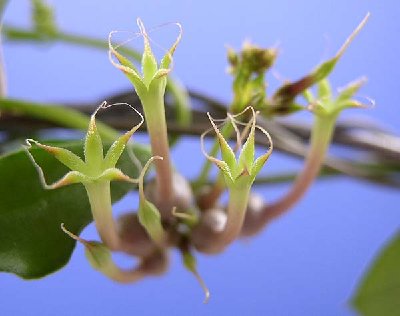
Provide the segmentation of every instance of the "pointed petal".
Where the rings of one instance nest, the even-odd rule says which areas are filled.
[[[256,126],[263,134],[267,136],[268,140],[270,145],[266,153],[257,158],[254,163],[251,171],[251,175],[253,178],[254,179],[260,171],[270,156],[273,150],[273,142],[271,137],[267,131],[261,127],[260,126]]]
[[[85,164],[81,158],[68,150],[63,148],[50,146],[42,144],[36,141],[31,139],[27,139],[26,142],[28,147],[27,149],[31,148],[31,143],[33,143],[39,147],[43,149],[54,156],[58,160],[70,169],[81,172],[85,172],[86,168]],[[33,160],[32,155],[31,156]]]
[[[218,168],[223,172],[224,176],[225,177],[226,177],[231,181],[233,181],[233,179],[231,171],[229,167],[226,162],[209,155],[206,151],[204,147],[204,138],[209,132],[213,130],[213,128],[210,128],[210,129],[204,132],[200,137],[201,149],[203,154],[208,160],[217,165]]]
[[[104,168],[110,168],[115,167],[115,166],[124,150],[129,140],[132,136],[143,123],[144,119],[143,115],[130,105],[126,103],[124,103],[133,109],[141,118],[141,121],[130,130],[116,140],[111,146],[107,152],[103,165]]]
[[[147,200],[145,195],[143,186],[144,178],[145,174],[149,167],[152,162],[156,159],[162,160],[162,157],[156,156],[150,158],[144,167],[140,175],[139,182],[139,203],[138,218],[140,223],[145,229],[155,243],[162,248],[166,240],[164,229],[161,222],[161,216],[159,211],[154,204]]]
[[[255,131],[256,115],[253,108],[251,106],[250,108],[252,112],[252,118],[249,124],[251,124],[250,131],[246,141],[243,147],[238,160],[239,160],[238,165],[238,171],[241,172],[245,170],[250,174],[251,174],[252,170],[251,171],[254,160],[255,152]]]
[[[143,80],[146,86],[150,86],[149,85],[156,72],[158,68],[157,62],[155,57],[151,49],[149,38],[143,23],[141,19],[139,17],[137,20],[137,24],[143,37],[144,43],[144,50],[141,63],[142,67]]]
[[[338,97],[336,98],[335,103],[340,103],[349,101],[359,90],[362,86],[366,83],[367,79],[366,77],[363,77],[350,83],[345,87],[341,89]]]
[[[131,178],[123,173],[120,169],[116,168],[108,168],[110,169],[106,169],[96,180],[101,181],[123,181],[133,183],[138,183],[138,180],[136,179]]]
[[[325,78],[318,83],[318,98],[323,101],[325,100],[329,100],[332,98],[332,94],[331,87],[329,81]]]
[[[95,117],[98,111],[102,108],[107,107],[107,103],[103,102],[96,110],[92,115],[90,121],[88,129],[85,140],[84,149],[85,159],[87,166],[89,172],[97,172],[101,168],[103,160],[103,146],[102,142],[101,137],[96,126]]]
[[[170,72],[172,70],[168,69],[162,69],[164,68],[160,69],[155,72],[153,77],[151,81],[167,76]]]
[[[198,272],[197,267],[197,263],[196,259],[193,255],[193,254],[188,251],[183,251],[182,254],[183,263],[187,270],[191,272],[195,277],[199,283],[204,292],[205,297],[204,302],[204,304],[208,303],[210,296],[210,292],[207,286],[202,278]]]
[[[236,169],[237,164],[235,155],[231,148],[217,127],[214,122],[210,114],[208,113],[207,112],[208,117],[217,136],[217,137],[220,147],[222,159],[226,164],[229,168],[231,173]]]
[[[113,66],[122,71],[128,78],[134,86],[136,91],[138,95],[142,95],[147,90],[146,86],[132,62],[117,51],[112,44],[112,37],[115,32],[111,32],[109,35],[109,60]],[[118,61],[118,62],[114,61],[114,56]]]
[[[61,228],[68,236],[77,241],[81,243],[85,248],[85,255],[91,266],[96,270],[100,272],[110,278],[115,280],[115,276],[118,275],[118,269],[112,260],[111,251],[103,244],[99,242],[93,241],[89,241],[79,237],[68,230],[64,227],[64,223],[62,223]]]
[[[171,47],[166,54],[165,54],[160,63],[160,69],[170,69],[173,55],[182,37],[182,34],[183,32],[181,24],[177,23],[173,23],[179,28],[179,32],[177,37],[175,41]]]

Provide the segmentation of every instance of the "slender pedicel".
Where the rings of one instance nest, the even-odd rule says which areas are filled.
[[[343,109],[355,107],[359,108],[366,106],[352,98],[366,81],[364,78],[351,83],[339,93],[337,97],[333,99],[330,86],[327,80],[320,81],[318,88],[318,99],[315,99],[310,90],[304,95],[309,103],[308,109],[314,113],[314,122],[311,134],[310,148],[305,161],[304,167],[295,180],[294,183],[287,194],[277,201],[264,207],[258,213],[252,214],[258,218],[251,220],[253,227],[247,227],[246,230],[248,236],[257,234],[271,220],[284,214],[302,198],[318,175],[329,147],[334,130],[337,118]]]
[[[234,152],[224,138],[209,114],[210,121],[217,136],[221,150],[222,160],[216,158],[208,155],[205,150],[202,142],[202,148],[204,155],[221,169],[229,192],[229,199],[226,222],[222,229],[216,230],[215,227],[209,226],[210,223],[204,220],[204,217],[193,231],[192,238],[194,244],[199,251],[210,253],[217,253],[223,250],[236,239],[240,232],[244,219],[248,198],[252,184],[255,178],[269,157],[272,151],[272,141],[269,135],[266,131],[255,124],[256,120],[256,112],[250,107],[237,115],[228,115],[229,120],[237,134],[237,141],[241,148],[240,154],[237,160]],[[256,128],[266,135],[270,144],[270,148],[261,156],[255,159],[255,146],[254,142]],[[241,145],[242,139],[245,137],[238,132],[236,117],[249,110],[253,113],[251,120],[244,129],[248,135],[243,147]],[[202,236],[211,234],[213,237],[210,242],[205,242]],[[202,135],[202,140],[209,130]]]
[[[110,188],[110,182],[114,180],[134,183],[138,183],[139,180],[131,178],[115,167],[126,146],[130,138],[143,122],[143,116],[134,109],[141,118],[141,122],[116,140],[111,146],[105,156],[103,153],[103,144],[96,125],[96,115],[99,110],[110,107],[105,101],[96,110],[91,117],[84,145],[84,152],[85,160],[66,149],[45,145],[33,140],[27,139],[27,152],[34,165],[38,171],[42,184],[45,189],[55,189],[67,185],[75,183],[82,183],[86,190],[89,200],[93,217],[99,234],[103,242],[112,250],[120,250],[120,240],[112,214],[112,208]],[[71,170],[64,177],[52,184],[48,185],[41,167],[37,164],[28,149],[30,148],[32,143],[43,149],[52,155]]]
[[[161,216],[165,219],[172,217],[171,210],[174,205],[173,176],[172,167],[169,150],[167,127],[165,115],[164,97],[167,80],[167,76],[172,69],[172,56],[181,38],[182,32],[180,24],[176,24],[180,31],[178,37],[171,47],[158,64],[157,61],[151,49],[149,37],[141,20],[138,18],[137,23],[144,41],[144,51],[142,56],[141,69],[141,74],[136,68],[128,59],[118,52],[118,46],[113,45],[112,40],[114,32],[110,33],[109,40],[109,59],[114,66],[124,72],[133,85],[142,103],[151,144],[153,156],[158,156],[163,157],[163,160],[159,160],[155,163],[157,196],[154,202],[161,212]]]

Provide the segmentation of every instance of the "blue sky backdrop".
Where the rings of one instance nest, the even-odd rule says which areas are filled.
[[[178,255],[173,253],[170,271],[164,277],[152,278],[129,286],[114,284],[92,269],[85,260],[82,247],[78,246],[68,266],[43,280],[26,282],[6,273],[0,276],[0,315],[283,315],[355,315],[345,304],[365,269],[379,249],[399,227],[399,192],[343,177],[332,180],[318,182],[291,212],[270,225],[263,233],[251,240],[236,243],[223,254],[215,257],[199,256],[199,269],[213,294],[208,305],[202,305],[203,293],[192,276],[183,269]],[[367,76],[369,81],[359,94],[375,99],[376,107],[371,110],[349,111],[344,117],[368,116],[380,121],[385,127],[399,133],[399,62],[400,6],[396,0],[379,1],[343,0],[328,1],[306,0],[254,1],[198,1],[190,0],[102,1],[87,0],[83,1],[51,1],[57,11],[57,20],[62,30],[106,39],[111,30],[136,30],[136,18],[141,17],[147,26],[154,26],[170,21],[180,21],[185,33],[174,58],[174,75],[189,87],[229,102],[231,79],[226,72],[226,44],[238,49],[246,38],[262,46],[279,46],[280,55],[274,71],[283,79],[297,79],[323,60],[333,55],[367,12],[371,12],[370,21],[345,54],[330,79],[335,87],[340,87],[361,76]],[[110,64],[106,53],[62,44],[35,46],[5,42],[4,49],[10,96],[44,102],[95,101],[110,93],[130,88],[126,78]],[[180,172],[194,176],[193,165],[202,159],[198,139],[188,139],[174,150],[173,156]],[[29,25],[29,1],[11,1],[5,15],[6,24]],[[264,170],[266,174],[278,170],[292,170],[302,164],[274,153]],[[285,192],[286,186],[259,190],[268,201]],[[118,213],[133,207],[134,197],[116,206]],[[270,92],[279,84],[279,80],[270,74]],[[94,237],[93,226],[83,232],[83,236]],[[172,28],[163,32],[172,40],[174,33]],[[300,114],[301,119],[311,119],[311,114]]]

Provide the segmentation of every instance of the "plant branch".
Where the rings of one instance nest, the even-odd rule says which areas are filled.
[[[400,170],[400,137],[396,135],[377,127],[377,124],[357,120],[355,121],[338,122],[333,139],[333,146],[345,146],[352,149],[355,154],[359,153],[363,154],[362,160],[355,159],[351,160],[330,156],[326,157],[323,172],[344,174],[381,185],[400,188],[399,174]],[[50,115],[47,109],[53,112],[53,104],[39,104],[20,100],[2,99],[0,103],[0,111],[3,111],[1,119],[0,129],[11,137],[13,132],[27,134],[43,129],[64,127],[86,130],[88,121],[87,115],[83,122],[81,117],[68,123],[64,121],[64,115]],[[311,129],[309,125],[295,121],[269,121],[262,119],[258,123],[269,131],[274,140],[274,146],[278,151],[297,157],[304,157],[307,151],[306,139],[308,139]],[[169,134],[174,135],[199,136],[210,126],[204,111],[210,111],[214,117],[222,116],[224,104],[199,93],[191,93],[192,103],[196,105],[196,109],[192,110],[193,122],[190,126],[184,127],[177,123],[174,117],[173,104],[166,102],[166,112]],[[100,120],[118,130],[124,130],[130,127],[132,123],[125,109],[121,107],[109,112],[101,112],[98,116]],[[131,104],[136,110],[143,111],[135,93],[120,93],[106,98],[110,103],[125,102]],[[73,110],[88,114],[93,113],[94,105],[100,102],[70,104]],[[380,136],[384,137],[391,146],[383,146]],[[256,137],[256,143],[264,146],[264,140]],[[102,123],[99,127],[101,134],[105,137]],[[255,183],[261,183],[257,179]],[[109,135],[110,138],[115,136]]]

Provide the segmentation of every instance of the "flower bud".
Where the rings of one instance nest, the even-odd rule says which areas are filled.
[[[193,206],[194,202],[194,197],[191,186],[185,177],[175,171],[173,174],[172,183],[174,198],[171,202],[172,206],[175,207],[179,211],[185,211],[189,209]],[[159,200],[158,195],[158,191],[156,187],[156,183],[155,179],[151,179],[146,185],[145,190],[145,194],[146,198],[157,206]]]
[[[109,36],[109,60],[114,66],[124,72],[133,85],[139,97],[142,101],[157,90],[162,94],[164,93],[166,82],[166,77],[171,70],[172,57],[181,38],[182,34],[182,30],[180,24],[176,23],[179,28],[179,33],[177,38],[173,44],[163,57],[159,63],[157,61],[151,49],[150,40],[143,23],[141,19],[137,19],[137,23],[144,42],[144,49],[141,62],[141,74],[136,68],[133,63],[124,56],[118,51],[118,46],[112,44],[112,37],[117,32],[111,32]]]
[[[200,221],[193,232],[191,236],[193,244],[198,251],[206,253],[214,253],[209,251],[209,249],[216,237],[220,235],[224,231],[227,221],[227,215],[224,209],[220,208],[213,208],[205,211],[201,213]]]
[[[136,213],[127,213],[118,218],[117,222],[117,226],[118,234],[121,240],[121,250],[129,254],[140,257],[147,257],[151,254],[155,252],[158,247],[150,237],[144,228],[140,223],[138,217]]]

